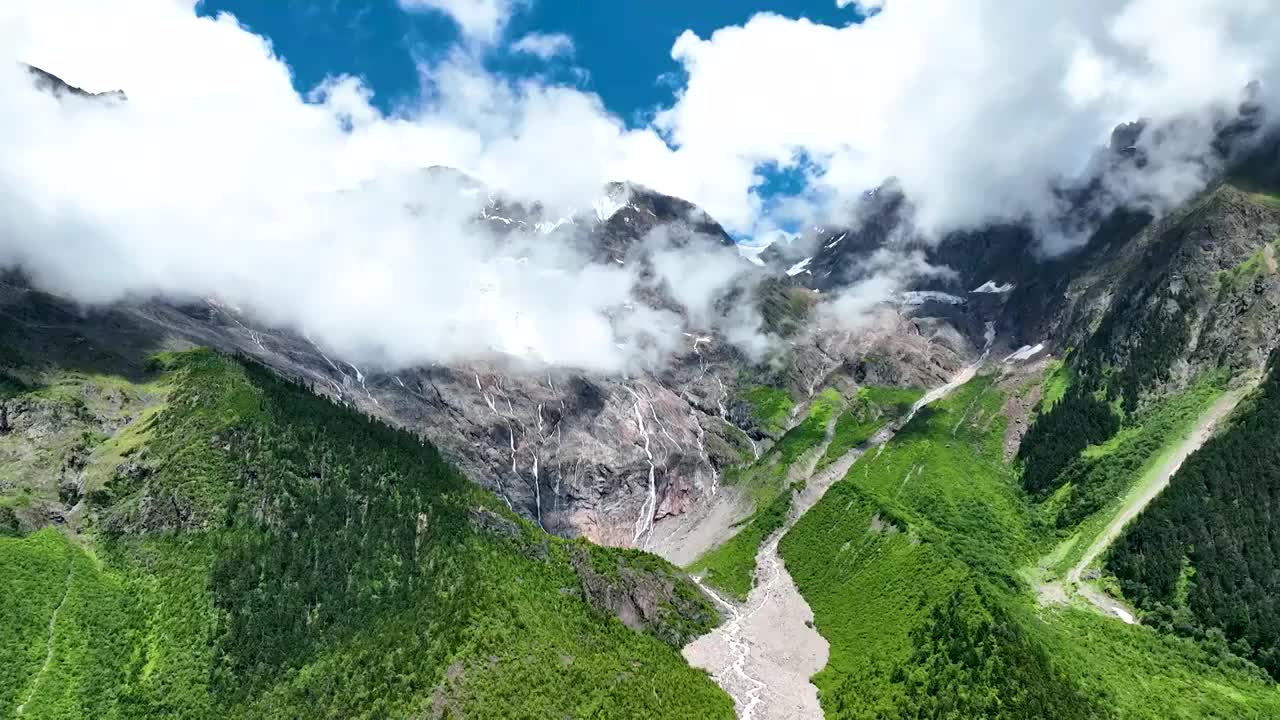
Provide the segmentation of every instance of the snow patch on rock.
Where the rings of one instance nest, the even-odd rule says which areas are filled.
[[[1012,283],[998,284],[993,280],[989,280],[971,291],[971,293],[980,294],[1002,294],[1010,292],[1017,287]]]
[[[562,217],[552,221],[548,221],[540,222],[535,225],[535,230],[541,234],[550,234],[560,227],[567,224],[574,224],[573,217]]]
[[[806,271],[806,268],[812,259],[812,257],[807,257],[794,265],[785,272],[787,276],[792,277]]]
[[[1016,351],[1005,358],[1003,362],[1008,363],[1030,360],[1044,350],[1045,346],[1042,342],[1033,346],[1029,345],[1024,345]]]
[[[605,222],[622,209],[628,206],[627,197],[614,197],[609,195],[605,195],[596,199],[592,204],[597,220],[601,222]]]

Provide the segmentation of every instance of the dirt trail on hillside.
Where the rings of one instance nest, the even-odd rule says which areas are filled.
[[[719,604],[727,622],[684,647],[683,654],[690,665],[707,670],[734,701],[740,720],[806,720],[823,718],[816,687],[808,680],[826,665],[829,649],[827,641],[813,628],[814,613],[796,587],[778,552],[778,542],[833,484],[845,476],[856,460],[865,452],[882,446],[924,406],[941,398],[974,377],[981,360],[958,373],[950,382],[927,393],[907,415],[878,432],[867,444],[851,450],[817,473],[814,467],[831,441],[830,426],[826,439],[812,455],[802,460],[801,470],[789,479],[805,481],[804,490],[794,495],[791,510],[783,526],[763,543],[756,556],[756,583],[743,604],[735,604],[694,579]]]
[[[1067,575],[1067,582],[1078,583],[1084,572],[1120,534],[1128,523],[1133,519],[1164,490],[1173,476],[1189,456],[1201,447],[1210,437],[1222,419],[1229,415],[1243,397],[1254,386],[1250,385],[1226,393],[1201,415],[1192,431],[1163,463],[1135,496],[1131,498],[1097,538]]]
[[[69,561],[64,584],[64,591],[58,603],[53,610],[48,623],[46,643],[46,655],[43,663],[23,701],[16,706],[15,716],[23,716],[26,707],[34,697],[52,662],[55,648],[55,634],[58,617],[70,593],[74,571],[74,561]]]
[[[1064,580],[1043,584],[1036,590],[1041,602],[1047,604],[1065,604],[1076,593],[1104,614],[1116,617],[1129,624],[1137,623],[1132,609],[1084,582],[1084,575],[1090,567],[1122,533],[1125,527],[1145,509],[1164,490],[1183,463],[1211,437],[1221,422],[1256,385],[1255,381],[1224,394],[1198,418],[1191,431],[1168,456],[1164,458],[1156,470],[1141,480],[1142,484],[1106,527],[1094,540],[1078,561],[1067,573]]]

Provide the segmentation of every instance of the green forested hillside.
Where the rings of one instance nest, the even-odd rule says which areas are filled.
[[[1107,440],[1119,430],[1120,421],[1109,404],[1096,398],[1094,392],[1087,386],[1076,384],[1070,387],[1061,398],[1030,427],[1019,447],[1018,458],[1024,465],[1022,484],[1028,493],[1041,498],[1050,494],[1058,487],[1060,474],[1087,446]]]
[[[1151,504],[1114,547],[1106,566],[1117,576],[1126,596],[1148,612],[1149,623],[1195,637],[1209,637],[1228,644],[1239,654],[1250,657],[1276,677],[1280,677],[1280,523],[1280,372],[1276,372],[1280,356],[1272,355],[1270,374],[1257,392],[1238,409],[1230,427],[1211,439],[1183,465],[1162,495]]]
[[[0,714],[37,718],[132,717],[484,717],[732,717],[732,703],[703,672],[687,667],[676,648],[718,622],[714,608],[680,573],[655,557],[551,538],[508,512],[494,497],[468,484],[420,439],[334,405],[259,368],[204,350],[163,357],[147,387],[154,403],[116,432],[85,438],[87,512],[74,533],[48,529],[24,535],[12,527],[0,541]],[[20,513],[43,489],[5,494],[4,506]],[[62,400],[18,394],[13,401],[32,414]],[[65,399],[72,415],[96,381],[83,377]]]
[[[1280,716],[1280,694],[1257,668],[1213,647],[1126,624],[1073,605],[1040,607],[1019,569],[1053,545],[1058,534],[1040,524],[1032,501],[1021,493],[1015,468],[1003,460],[1005,390],[989,375],[981,376],[916,416],[881,452],[865,455],[783,539],[780,548],[792,577],[814,611],[816,627],[831,645],[828,666],[814,678],[828,718],[1256,718]]]

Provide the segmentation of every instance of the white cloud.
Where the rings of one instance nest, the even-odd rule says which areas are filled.
[[[892,243],[875,251],[857,268],[860,276],[834,298],[819,307],[818,318],[822,325],[856,332],[876,318],[875,309],[921,278],[953,278],[955,273],[948,268],[931,265],[920,250],[905,250]]]
[[[1056,203],[1048,188],[1050,179],[1080,173],[1094,148],[1105,145],[1112,127],[1127,120],[1235,108],[1248,81],[1261,79],[1270,94],[1280,85],[1280,14],[1268,0],[1101,0],[1013,3],[1000,0],[920,0],[889,2],[863,24],[838,28],[763,13],[742,26],[722,28],[705,39],[687,31],[676,42],[672,53],[689,75],[680,97],[656,121],[683,153],[697,156],[707,175],[741,180],[742,166],[775,161],[786,168],[803,156],[821,169],[816,188],[841,201],[894,175],[917,207],[920,226],[937,231],[981,224],[989,220],[1052,215]],[[1186,176],[1160,187],[1184,195],[1197,184],[1193,164],[1168,163],[1169,174]],[[1193,156],[1206,152],[1203,133],[1189,150]]]
[[[453,19],[467,38],[486,43],[496,42],[500,37],[512,15],[525,0],[398,0],[401,7],[409,11],[430,10],[445,13]]]
[[[447,181],[420,173],[431,165],[455,166],[514,195],[557,207],[589,209],[606,180],[629,179],[696,202],[733,231],[767,233],[778,227],[762,211],[760,164],[812,167],[809,199],[771,204],[803,220],[895,175],[918,209],[917,225],[938,231],[999,219],[1052,215],[1049,180],[1076,173],[1117,123],[1139,117],[1186,115],[1177,132],[1138,141],[1153,158],[1146,174],[1109,177],[1106,186],[1115,197],[1171,200],[1195,191],[1207,177],[1201,161],[1211,128],[1201,109],[1232,106],[1248,81],[1258,79],[1272,108],[1280,82],[1280,16],[1268,0],[1093,0],[1014,4],[989,0],[890,1],[864,24],[837,28],[764,14],[704,39],[685,32],[672,48],[689,79],[651,127],[629,128],[593,95],[540,80],[506,80],[484,71],[474,43],[497,43],[516,4],[500,0],[415,0],[416,5],[452,13],[471,38],[462,50],[422,70],[426,101],[387,116],[373,106],[369,89],[353,78],[332,78],[303,99],[270,44],[228,18],[196,18],[193,0],[12,0],[0,4],[0,49],[92,91],[123,88],[131,100],[110,107],[38,94],[12,62],[0,67],[0,264],[22,263],[49,286],[98,303],[138,293],[214,296],[310,334],[344,355],[396,364],[454,360],[496,350],[572,367],[611,371],[648,361],[680,343],[671,317],[654,312],[617,316],[638,281],[631,267],[589,267],[569,249],[527,238],[500,241],[468,221],[476,206]],[[727,275],[659,258],[697,314]],[[845,308],[855,312],[907,281],[899,271],[869,274]]]
[[[876,10],[882,9],[886,0],[836,0],[837,7],[843,8],[852,6],[861,13],[866,14]]]
[[[353,78],[331,78],[304,99],[293,89],[289,70],[263,39],[248,32],[228,16],[198,19],[189,0],[27,0],[0,6],[0,48],[91,91],[125,88],[129,102],[108,104],[39,92],[16,62],[0,64],[0,265],[22,264],[42,286],[95,303],[133,296],[212,297],[308,335],[353,361],[398,365],[454,361],[496,351],[543,363],[610,372],[662,360],[662,351],[680,345],[680,330],[671,317],[642,310],[624,312],[637,281],[638,266],[591,265],[567,245],[521,235],[498,238],[472,220],[486,197],[466,194],[449,175],[423,173],[422,168],[448,164],[490,181],[512,196],[588,211],[608,179],[645,176],[646,167],[674,168],[675,156],[650,130],[629,131],[590,94],[533,82],[508,82],[486,74],[466,51],[423,69],[429,103],[388,117],[370,105],[371,92]]]
[[[573,56],[575,49],[574,44],[571,38],[565,34],[557,33],[548,34],[535,32],[527,34],[511,45],[511,50],[518,53],[533,55],[545,61],[562,56]]]

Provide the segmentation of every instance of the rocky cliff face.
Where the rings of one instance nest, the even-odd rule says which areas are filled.
[[[1222,366],[1235,371],[1261,368],[1275,342],[1280,320],[1280,287],[1276,275],[1276,244],[1280,236],[1280,198],[1222,182],[1187,207],[1149,226],[1125,243],[1106,248],[1099,263],[1091,265],[1065,284],[1059,312],[1045,323],[1045,331],[1080,349],[1084,360],[1100,373],[1107,366],[1124,368],[1132,377],[1126,379],[1128,395],[1182,388],[1198,372]]]
[[[858,332],[824,329],[814,324],[809,302],[792,303],[792,329],[770,357],[755,362],[713,329],[695,327],[686,317],[685,346],[660,367],[622,377],[520,367],[496,358],[481,362],[400,369],[392,372],[356,366],[294,333],[263,327],[233,308],[211,301],[180,306],[155,302],[130,305],[119,310],[161,335],[247,354],[289,377],[301,378],[317,392],[339,398],[366,412],[415,431],[441,448],[466,475],[496,492],[514,509],[557,535],[584,536],[601,544],[645,547],[656,526],[674,521],[717,492],[724,469],[748,461],[780,435],[779,429],[762,427],[742,391],[759,383],[786,387],[798,404],[793,416],[802,419],[805,401],[835,375],[843,374],[861,383],[935,385],[976,353],[974,340],[950,321],[885,310],[872,325]],[[658,233],[675,245],[699,243],[737,255],[725,231],[689,203],[634,186],[618,184],[607,187],[600,208],[548,221],[541,210],[492,201],[480,221],[531,227],[553,240],[589,246],[596,262],[647,263],[647,239]],[[684,312],[664,287],[643,286],[636,301]],[[745,302],[793,289],[764,286],[756,276],[744,285]],[[741,260],[744,271],[767,275]]]

